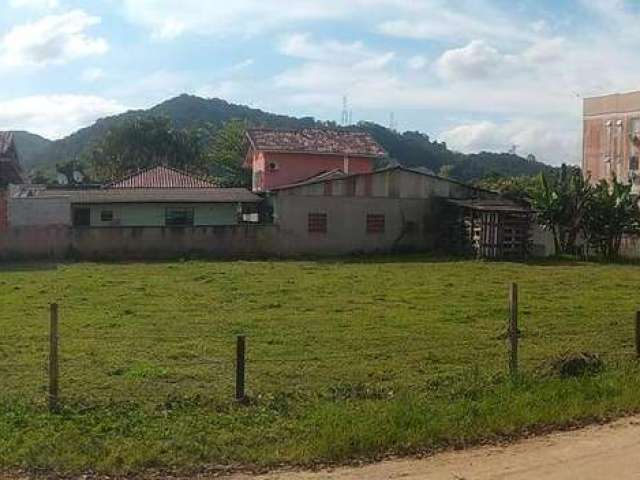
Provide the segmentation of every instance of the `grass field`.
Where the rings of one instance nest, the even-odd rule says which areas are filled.
[[[16,265],[0,267],[0,468],[76,473],[85,471],[118,474],[157,469],[187,472],[207,467],[264,466],[371,459],[388,453],[409,453],[521,435],[541,428],[560,427],[640,411],[640,369],[634,358],[633,321],[639,302],[640,269],[636,266],[587,264],[522,264],[440,261],[424,257],[379,257],[369,261],[245,262],[188,262],[141,264]],[[60,303],[62,412],[52,416],[46,410],[46,380],[48,303]],[[516,381],[508,380],[505,340],[507,285],[514,280],[520,284],[521,354],[522,376]],[[549,362],[566,352],[596,352],[604,358],[605,370],[595,375],[564,380],[550,373]],[[233,401],[235,335],[247,334],[247,406]]]

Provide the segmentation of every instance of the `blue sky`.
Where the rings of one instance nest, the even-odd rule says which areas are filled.
[[[0,0],[0,129],[25,129],[57,139],[104,116],[133,108],[146,108],[180,93],[217,97],[279,113],[339,121],[343,96],[348,94],[355,121],[372,120],[387,125],[392,111],[400,129],[421,130],[461,151],[506,150],[515,144],[521,154],[533,153],[548,163],[576,162],[580,150],[580,97],[640,88],[637,48],[640,39],[638,2],[615,0],[455,0],[224,0],[91,0]]]

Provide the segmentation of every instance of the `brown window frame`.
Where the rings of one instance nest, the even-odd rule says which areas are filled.
[[[386,230],[386,216],[383,214],[367,214],[366,219],[366,230],[367,234],[384,234]]]
[[[328,217],[326,213],[318,212],[312,212],[308,214],[308,223],[307,225],[308,229],[308,233],[313,234],[326,234],[328,230]]]

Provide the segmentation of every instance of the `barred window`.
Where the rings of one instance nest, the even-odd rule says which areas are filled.
[[[102,210],[100,214],[100,218],[102,222],[112,222],[114,217],[114,215],[112,210]]]
[[[368,214],[366,221],[366,228],[368,234],[380,234],[385,232],[385,215],[379,214]]]
[[[308,233],[327,233],[327,213],[309,213],[308,218]]]
[[[167,208],[165,212],[165,226],[194,226],[194,208]]]

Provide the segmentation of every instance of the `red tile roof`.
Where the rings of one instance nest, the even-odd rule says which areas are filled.
[[[134,174],[121,180],[112,183],[106,186],[106,188],[115,189],[120,189],[143,188],[147,189],[154,188],[216,188],[215,184],[188,174],[173,168],[162,166],[157,166]]]
[[[382,157],[387,154],[369,133],[349,130],[323,129],[284,130],[260,129],[253,129],[248,131],[248,137],[254,149],[272,152],[328,154],[373,157]]]

